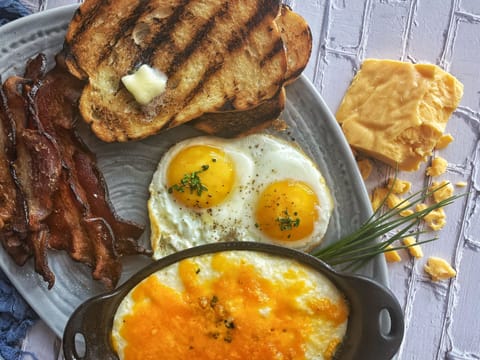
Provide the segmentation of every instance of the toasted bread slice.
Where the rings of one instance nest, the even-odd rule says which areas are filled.
[[[285,106],[286,96],[283,86],[274,97],[255,107],[250,110],[240,111],[230,111],[211,113],[206,113],[199,118],[187,123],[208,134],[224,137],[234,137],[244,135],[254,131],[258,131],[269,126],[272,121],[278,118]]]
[[[287,5],[282,5],[281,14],[276,20],[276,22],[280,29],[282,38],[287,54],[287,70],[285,76],[285,85],[292,83],[303,71],[307,65],[311,55],[312,49],[312,34],[309,26],[305,19],[300,15],[291,10]]]
[[[280,0],[229,1],[223,0],[118,0],[114,2],[87,0],[80,7],[74,16],[67,32],[64,49],[67,67],[72,74],[88,81],[83,91],[79,105],[82,116],[99,138],[105,141],[124,141],[143,138],[164,129],[182,124],[207,113],[228,109],[239,110],[251,109],[276,95],[283,84],[287,67],[286,53],[278,26],[275,21],[280,11]],[[121,78],[142,64],[147,64],[168,75],[166,92],[147,106],[139,105],[121,83]]]
[[[285,91],[282,89],[276,96],[250,110],[244,111],[234,111],[211,113],[207,113],[196,119],[191,122],[194,127],[209,134],[220,136],[229,137],[243,135],[252,131],[258,130],[266,127],[281,114],[285,105]],[[285,85],[293,82],[302,72],[305,68],[310,58],[312,47],[312,37],[310,29],[306,21],[298,14],[294,12],[286,5],[282,5],[281,14],[276,20],[281,32],[281,36],[287,51],[287,70],[285,74]]]

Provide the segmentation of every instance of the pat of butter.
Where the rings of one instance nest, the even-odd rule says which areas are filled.
[[[431,155],[434,148],[442,137],[451,114],[457,107],[463,94],[463,85],[454,77],[437,66],[430,64],[418,64],[389,60],[368,59],[364,61],[343,99],[336,114],[338,120],[348,141],[353,148],[394,166],[398,165],[398,169],[409,171],[417,170],[421,162]]]
[[[168,77],[164,73],[145,64],[143,64],[132,74],[126,75],[121,78],[122,82],[129,92],[133,95],[137,102],[143,105],[147,105],[155,98],[160,95],[165,91]]]

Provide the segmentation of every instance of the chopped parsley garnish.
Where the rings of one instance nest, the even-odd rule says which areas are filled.
[[[287,210],[285,210],[284,212],[283,210],[284,217],[277,217],[275,220],[279,225],[281,231],[291,230],[294,228],[298,227],[300,223],[300,218],[297,217],[298,213],[296,212],[292,213],[295,218],[292,218],[289,214]]]
[[[202,165],[200,170],[193,172],[189,174],[185,174],[179,183],[175,184],[168,188],[168,192],[171,193],[174,191],[185,192],[185,188],[189,188],[191,194],[195,192],[199,197],[204,191],[208,191],[207,187],[201,183],[201,178],[197,175],[209,169],[209,165]]]

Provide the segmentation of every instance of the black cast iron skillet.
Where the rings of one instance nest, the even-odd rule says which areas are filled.
[[[238,250],[256,251],[291,258],[310,266],[331,280],[345,296],[349,303],[350,311],[346,334],[342,345],[334,358],[341,360],[353,359],[358,360],[373,359],[377,360],[390,359],[397,351],[404,335],[404,322],[401,307],[391,291],[374,281],[364,276],[340,274],[318,259],[302,252],[279,246],[253,242],[226,242],[199,246],[170,255],[155,262],[142,269],[113,292],[92,298],[78,307],[68,321],[64,332],[63,343],[64,355],[67,360],[94,359],[111,360],[118,359],[110,344],[110,336],[114,315],[120,303],[132,288],[149,275],[169,265],[186,258],[223,251]]]

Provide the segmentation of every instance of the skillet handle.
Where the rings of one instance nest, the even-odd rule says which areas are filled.
[[[347,337],[344,348],[339,358],[344,359],[391,359],[397,352],[402,342],[404,334],[404,318],[402,309],[395,296],[389,289],[368,278],[359,276],[345,278],[349,283],[351,294],[345,294],[349,297],[351,310],[351,322],[347,331]]]
[[[103,295],[92,299],[79,306],[74,312],[67,323],[63,336],[63,349],[65,360],[86,360],[91,359],[114,360],[119,360],[109,342],[111,329],[112,311],[116,309],[109,300],[112,295]]]

